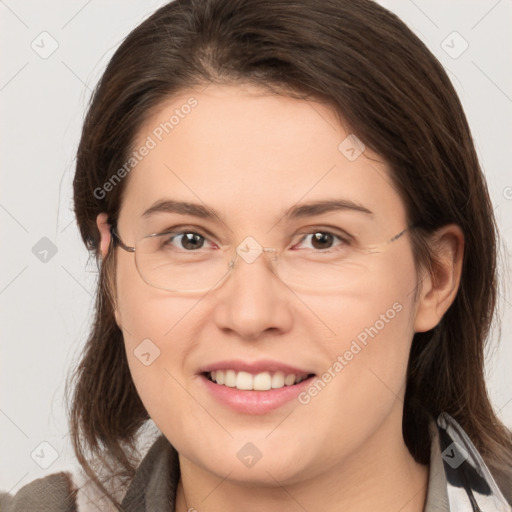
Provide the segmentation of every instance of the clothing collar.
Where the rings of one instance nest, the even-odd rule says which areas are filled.
[[[429,426],[431,437],[431,456],[427,494],[424,512],[512,512],[512,508],[501,492],[482,458],[460,425],[448,414],[444,412],[438,416],[437,421],[432,417]],[[151,447],[139,466],[122,502],[124,512],[159,512],[166,510],[174,512],[175,506],[176,491],[180,476],[178,453],[164,436],[160,435]]]
[[[446,412],[442,412],[431,428],[438,431],[437,440],[433,438],[430,479],[434,478],[432,470],[432,462],[437,469],[441,464],[444,470],[444,477],[441,488],[447,490],[439,498],[439,506],[447,500],[450,512],[512,512],[512,508],[503,495],[480,454],[458,422]],[[427,506],[425,512],[429,511],[427,497]],[[433,511],[445,509],[436,509],[434,504]]]

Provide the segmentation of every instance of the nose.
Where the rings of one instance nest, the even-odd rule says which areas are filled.
[[[235,258],[233,267],[223,283],[215,290],[214,294],[216,305],[214,309],[214,320],[218,327],[224,331],[230,331],[247,340],[255,340],[264,336],[268,332],[280,333],[288,331],[292,327],[293,319],[292,306],[293,294],[272,270],[272,265],[270,261],[274,256],[263,251],[255,260],[250,263],[239,256]]]

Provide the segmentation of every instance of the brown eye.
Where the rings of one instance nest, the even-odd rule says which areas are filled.
[[[187,233],[178,236],[183,236],[181,243],[184,248],[188,250],[198,249],[203,247],[205,239],[201,235],[194,233]]]
[[[165,246],[173,245],[180,249],[193,250],[200,249],[204,246],[205,238],[197,233],[191,232],[184,232],[182,233],[174,234],[164,241]]]
[[[330,248],[332,245],[334,237],[331,233],[318,232],[313,234],[311,240],[312,246],[316,249],[323,249]]]
[[[319,252],[326,252],[332,249],[342,248],[348,244],[347,240],[341,236],[327,231],[315,231],[310,233],[305,234],[299,243],[300,249],[308,249]]]

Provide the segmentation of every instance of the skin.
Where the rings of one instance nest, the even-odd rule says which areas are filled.
[[[246,511],[342,510],[352,512],[372,510],[422,512],[428,485],[428,467],[414,462],[401,436],[407,362],[413,334],[434,327],[454,300],[460,277],[464,237],[457,226],[449,225],[440,230],[435,244],[440,258],[433,277],[415,267],[410,237],[406,234],[379,253],[361,260],[353,269],[357,277],[333,293],[295,292],[270,273],[262,257],[251,265],[241,263],[221,285],[206,294],[187,295],[159,290],[143,282],[134,265],[134,255],[117,248],[116,321],[123,330],[128,361],[135,386],[152,419],[179,453],[181,471],[176,510],[235,511],[241,502]],[[155,128],[193,95],[199,103],[130,173],[119,217],[118,232],[128,246],[153,226],[142,225],[141,213],[159,199],[166,198],[203,203],[219,211],[226,226],[190,216],[174,217],[178,222],[207,227],[236,244],[251,235],[265,247],[287,246],[282,237],[305,227],[341,224],[363,239],[384,242],[407,226],[404,204],[391,182],[389,166],[367,148],[356,161],[349,161],[337,148],[348,135],[328,105],[280,96],[258,88],[236,84],[184,91],[163,104],[138,133],[137,148]],[[263,416],[239,413],[220,404],[205,390],[196,372],[201,365],[225,359],[273,359],[322,374],[347,350],[358,334],[398,302],[403,308],[306,406],[294,400]],[[282,209],[313,199],[349,198],[366,206],[374,215],[351,212],[328,213],[287,224],[282,220]],[[148,337],[162,353],[147,367],[134,356],[134,349]],[[258,447],[263,457],[249,469],[235,455],[249,441]],[[103,256],[111,241],[105,213],[97,218]]]

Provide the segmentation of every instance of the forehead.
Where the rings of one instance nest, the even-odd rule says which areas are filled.
[[[388,166],[367,148],[357,157],[360,147],[347,154],[347,147],[354,146],[354,139],[341,125],[332,108],[321,103],[282,96],[254,87],[211,85],[205,88],[187,90],[159,105],[139,131],[134,146],[136,152],[146,146],[145,154],[130,172],[122,209],[139,216],[156,200],[168,198],[204,203],[231,216],[243,212],[260,222],[267,212],[274,212],[302,201],[339,198],[356,200],[376,212],[397,209],[403,214],[402,202],[392,185]]]

